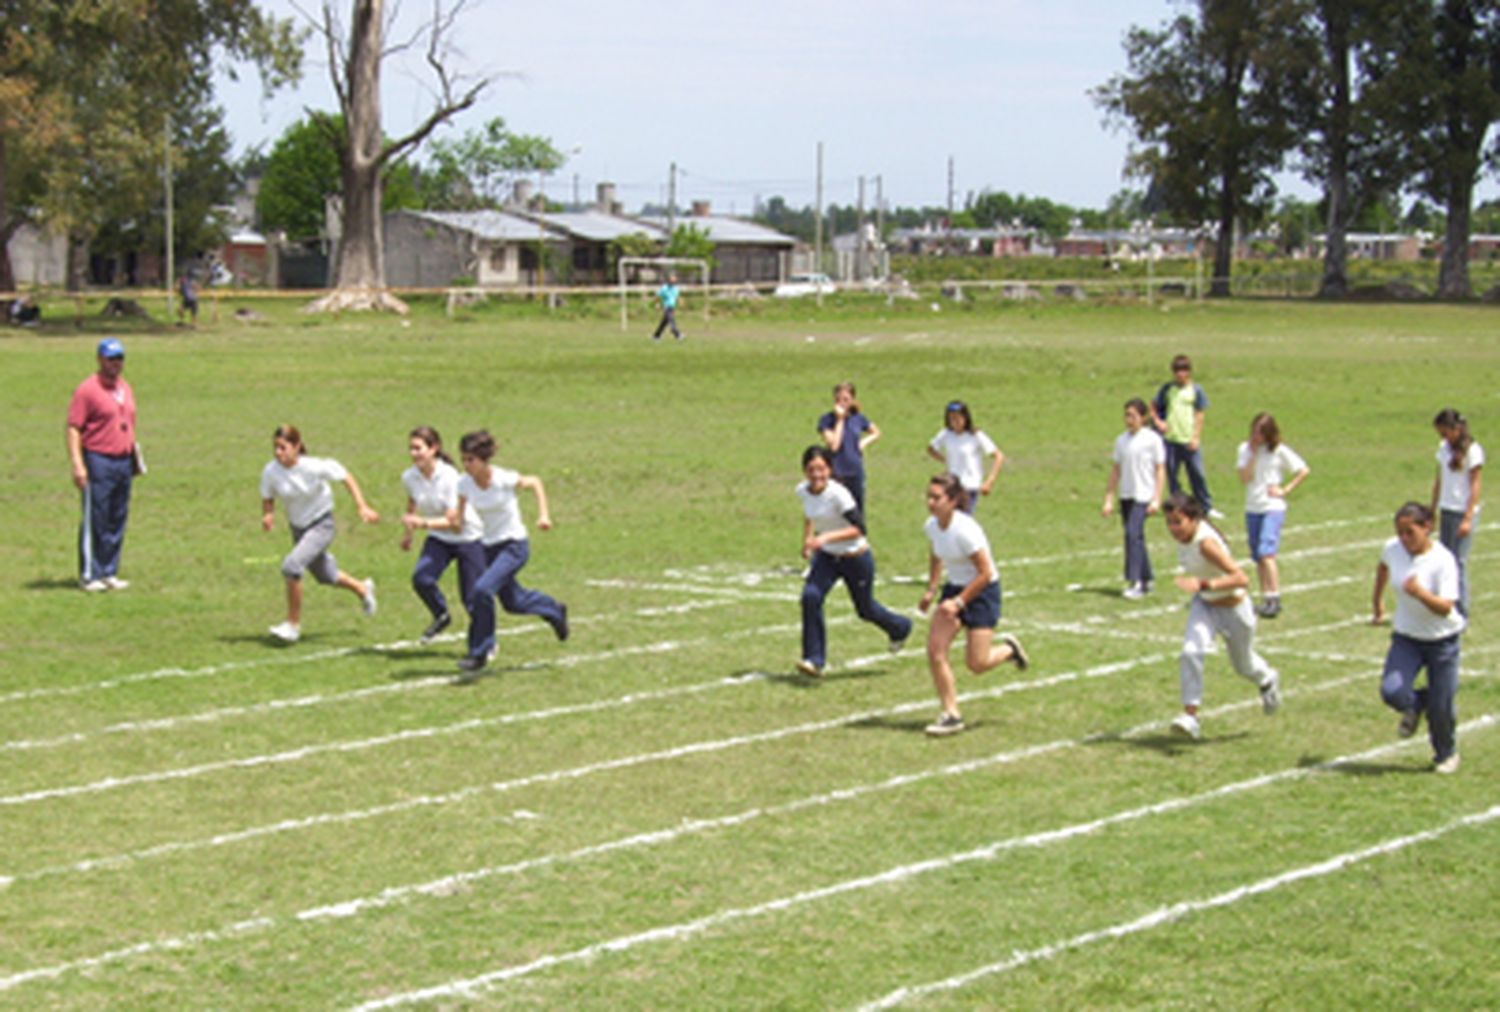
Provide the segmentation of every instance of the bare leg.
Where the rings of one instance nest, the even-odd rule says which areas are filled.
[[[300,626],[300,618],[302,609],[303,593],[302,583],[300,579],[286,578],[287,618],[288,623],[294,626]]]
[[[1275,556],[1266,556],[1258,561],[1257,566],[1262,596],[1275,596],[1279,594],[1279,573]]]
[[[956,717],[960,715],[956,695],[955,677],[948,658],[949,649],[961,625],[957,618],[938,609],[931,618],[927,650],[932,679],[944,714]]]
[[[993,628],[972,628],[967,631],[966,654],[966,662],[969,670],[975,674],[981,674],[1014,658],[1015,652],[1009,644],[993,645]]]
[[[358,597],[363,599],[366,592],[365,582],[357,580],[340,570],[337,577],[336,586],[347,590],[353,593]]]

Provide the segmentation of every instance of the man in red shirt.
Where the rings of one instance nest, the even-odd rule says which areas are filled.
[[[136,470],[136,407],[132,389],[123,377],[125,350],[118,338],[104,338],[97,347],[98,371],[80,383],[74,392],[67,417],[67,443],[74,485],[82,491],[82,519],[79,542],[80,585],[87,592],[125,589],[129,583],[117,576],[127,517],[132,480]]]

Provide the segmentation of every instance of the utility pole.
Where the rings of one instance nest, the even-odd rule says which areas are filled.
[[[174,296],[175,269],[174,252],[174,208],[173,179],[171,161],[171,116],[168,112],[164,117],[163,175],[164,179],[165,221],[165,278],[167,317],[171,319],[175,313]]]
[[[855,270],[856,280],[863,281],[868,277],[868,248],[866,242],[865,200],[866,190],[866,177],[862,174],[858,179],[858,193]]]
[[[815,259],[814,272],[821,272],[823,257],[822,219],[823,213],[823,165],[824,145],[820,140],[817,145],[816,178],[814,218],[815,232]],[[821,289],[818,295],[821,301]]]
[[[884,254],[884,218],[883,175],[877,174],[875,178],[876,191],[875,204],[876,221],[875,236],[878,247]],[[882,280],[888,276],[888,257],[882,255],[879,269]]]
[[[946,251],[950,256],[952,252],[952,221],[954,213],[954,157],[950,154],[947,165],[947,220],[945,242]]]
[[[676,185],[677,167],[675,161],[670,164],[668,192],[667,227],[669,241],[675,229],[676,201]]]

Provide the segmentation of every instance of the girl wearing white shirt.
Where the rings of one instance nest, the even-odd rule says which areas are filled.
[[[1166,526],[1179,545],[1180,572],[1174,579],[1179,589],[1193,595],[1180,660],[1180,688],[1183,711],[1171,724],[1173,731],[1194,740],[1202,736],[1198,715],[1202,695],[1205,661],[1216,635],[1223,636],[1234,671],[1258,686],[1264,714],[1274,714],[1280,705],[1279,676],[1254,649],[1256,618],[1245,591],[1250,581],[1233,558],[1221,533],[1206,519],[1203,504],[1189,495],[1178,493],[1169,497],[1164,507]]]
[[[302,574],[309,570],[320,583],[341,587],[360,597],[365,615],[374,616],[377,606],[373,579],[358,581],[339,569],[329,549],[336,533],[332,512],[335,503],[328,481],[341,481],[351,494],[363,523],[376,523],[380,515],[367,504],[355,477],[334,459],[307,456],[299,430],[290,424],[276,428],[273,446],[274,459],[264,467],[260,483],[263,532],[273,529],[275,500],[282,500],[295,546],[280,565],[286,584],[287,619],[269,630],[273,637],[289,644],[299,640],[303,597]]]
[[[1459,609],[1467,616],[1469,604],[1467,565],[1480,509],[1482,469],[1485,460],[1483,449],[1470,435],[1466,418],[1455,409],[1446,408],[1434,418],[1434,426],[1442,439],[1437,451],[1437,472],[1429,508],[1439,519],[1439,540],[1456,558],[1459,570]]]
[[[983,431],[975,429],[970,411],[965,402],[954,400],[945,407],[944,427],[931,441],[927,449],[929,456],[945,464],[947,472],[957,475],[967,494],[965,510],[972,515],[977,511],[978,497],[990,495],[1003,465],[1004,455]],[[988,457],[992,461],[986,473],[984,461]]]
[[[460,443],[461,461],[465,474],[459,479],[457,504],[447,512],[446,525],[450,531],[462,531],[462,518],[471,505],[482,523],[481,539],[486,567],[474,584],[467,602],[470,618],[467,655],[458,663],[462,671],[477,673],[487,665],[495,649],[496,597],[507,613],[537,615],[549,624],[560,641],[569,638],[567,607],[546,594],[523,587],[515,577],[529,559],[529,538],[520,514],[517,491],[526,488],[535,494],[538,507],[537,527],[546,532],[552,528],[545,489],[540,478],[490,465],[497,443],[485,429],[464,434]]]
[[[985,533],[976,520],[963,511],[966,493],[958,477],[946,472],[930,480],[925,501],[930,515],[923,528],[930,544],[928,587],[919,602],[919,610],[926,614],[936,596],[940,601],[932,613],[927,649],[930,671],[941,706],[940,717],[925,729],[930,736],[948,736],[966,729],[959,710],[954,674],[947,655],[960,627],[966,629],[966,664],[976,676],[1010,660],[1024,671],[1030,660],[1017,638],[1009,634],[1000,635],[1001,645],[993,646],[994,630],[1002,612],[1000,580]]]
[[[1396,588],[1396,608],[1392,623],[1393,629],[1382,678],[1382,701],[1402,714],[1397,731],[1402,738],[1415,734],[1425,710],[1437,773],[1455,773],[1459,763],[1454,734],[1460,656],[1459,641],[1467,620],[1457,606],[1459,587],[1458,564],[1450,551],[1432,538],[1433,513],[1420,503],[1408,502],[1395,515],[1396,536],[1385,545],[1375,575],[1372,625],[1385,621],[1384,592],[1388,583]],[[1427,671],[1427,689],[1415,690],[1413,684],[1423,666]]]
[[[823,446],[809,446],[801,457],[805,479],[795,490],[803,506],[802,557],[810,562],[801,598],[802,620],[802,658],[796,666],[798,671],[812,677],[822,676],[826,662],[826,633],[823,615],[823,601],[836,582],[843,579],[860,618],[881,628],[889,638],[891,651],[898,652],[911,633],[912,621],[887,609],[874,599],[875,564],[864,530],[864,520],[851,492],[832,478],[833,453]]]
[[[1281,440],[1279,428],[1273,416],[1263,412],[1252,419],[1248,441],[1240,444],[1237,453],[1237,471],[1246,491],[1246,527],[1252,558],[1256,562],[1262,597],[1257,614],[1272,619],[1280,614],[1279,573],[1276,558],[1285,517],[1287,496],[1308,477],[1310,470],[1304,460]]]
[[[1145,538],[1146,517],[1159,513],[1162,493],[1166,484],[1165,443],[1154,428],[1146,424],[1149,410],[1143,399],[1135,398],[1127,402],[1124,409],[1125,431],[1116,439],[1112,453],[1112,465],[1100,514],[1107,518],[1114,511],[1114,500],[1117,490],[1124,533],[1125,568],[1124,574],[1127,585],[1121,596],[1131,600],[1139,599],[1151,591],[1154,575]]]
[[[414,464],[401,475],[408,498],[402,521],[405,531],[399,547],[404,551],[410,550],[415,530],[429,530],[412,575],[412,587],[432,615],[432,621],[421,636],[421,642],[429,643],[452,623],[447,601],[439,586],[439,580],[451,562],[457,561],[461,600],[467,602],[475,582],[486,566],[480,542],[481,524],[478,516],[472,508],[466,510],[461,519],[461,531],[447,530],[447,511],[457,505],[460,474],[443,450],[440,434],[430,426],[418,426],[409,433],[409,455]]]

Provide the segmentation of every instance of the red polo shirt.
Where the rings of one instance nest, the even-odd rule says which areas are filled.
[[[136,407],[132,390],[123,377],[118,377],[112,387],[106,387],[96,372],[79,384],[74,393],[66,424],[81,431],[81,446],[86,451],[115,456],[129,455],[135,447]]]

